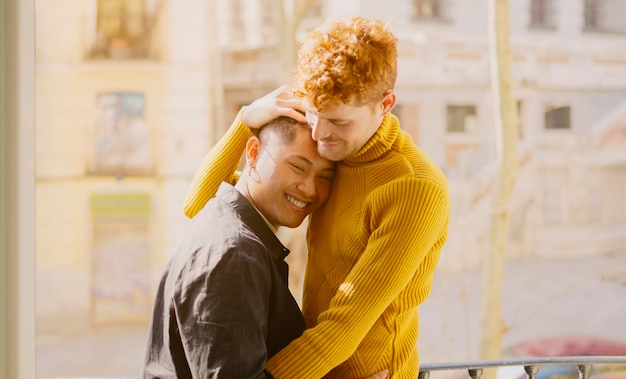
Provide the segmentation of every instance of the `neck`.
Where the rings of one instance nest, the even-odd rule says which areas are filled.
[[[399,122],[399,121],[395,115],[389,113],[384,117],[382,122],[377,129],[374,134],[362,148],[355,154],[345,159],[342,163],[353,164],[360,164],[374,161],[379,159],[388,152],[401,136]]]
[[[247,198],[252,205],[261,216],[273,232],[277,234],[278,227],[269,222],[265,215],[261,212],[255,203],[248,187],[247,182],[249,179],[246,174],[241,173],[243,174],[239,179],[235,186],[235,187],[243,196]]]
[[[246,184],[247,181],[245,175],[243,173],[235,185],[234,187],[252,203],[253,203],[252,199],[249,193],[248,187]]]

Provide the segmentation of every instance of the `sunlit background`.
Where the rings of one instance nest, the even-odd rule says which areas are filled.
[[[137,376],[141,367],[153,299],[162,268],[189,222],[182,213],[183,196],[201,159],[223,133],[241,106],[289,81],[299,41],[306,32],[330,17],[353,14],[385,20],[398,38],[399,60],[396,115],[415,142],[441,166],[449,179],[452,204],[449,239],[443,251],[433,291],[421,310],[420,354],[422,363],[476,360],[481,294],[481,264],[488,245],[490,202],[493,194],[497,143],[490,79],[487,0],[175,0],[36,0],[36,281],[37,377]],[[626,13],[626,0],[510,0],[512,61],[519,126],[520,167],[511,208],[511,224],[503,289],[503,316],[508,327],[502,347],[510,353],[516,344],[542,337],[585,339],[607,338],[626,344]],[[299,298],[304,261],[303,230],[280,233],[291,249],[291,288]]]

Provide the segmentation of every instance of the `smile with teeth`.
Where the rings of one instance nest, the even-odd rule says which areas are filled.
[[[306,207],[308,204],[308,203],[300,201],[289,195],[285,195],[286,199],[293,205],[297,207],[302,209]]]

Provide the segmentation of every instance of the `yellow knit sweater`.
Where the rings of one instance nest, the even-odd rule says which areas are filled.
[[[449,212],[449,202],[446,177],[427,156],[414,145],[409,135],[402,131],[397,118],[389,113],[371,140],[355,155],[338,164],[330,197],[325,206],[310,216],[308,238],[309,252],[303,294],[303,310],[308,330],[267,362],[266,368],[277,378],[364,378],[383,369],[389,369],[388,378],[417,378],[419,367],[417,347],[418,327],[418,306],[430,293],[434,271],[447,236]],[[203,161],[190,188],[185,205],[185,213],[190,217],[194,216],[214,194],[222,180],[231,181],[250,131],[241,121],[241,112],[228,132]]]

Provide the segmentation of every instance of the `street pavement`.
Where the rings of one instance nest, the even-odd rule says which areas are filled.
[[[561,259],[530,259],[507,262],[504,273],[505,278],[502,288],[502,314],[508,329],[503,342],[503,347],[540,337],[572,335],[603,337],[626,343],[626,250],[622,253],[603,256]],[[456,362],[477,360],[481,306],[482,278],[480,268],[453,272],[437,271],[431,295],[420,309],[420,359],[422,363]],[[76,335],[39,335],[37,341],[37,378],[132,377],[138,376],[145,349],[148,325],[103,328]]]

